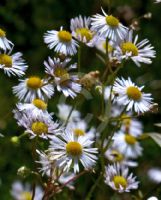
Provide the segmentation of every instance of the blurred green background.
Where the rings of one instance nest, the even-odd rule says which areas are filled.
[[[43,34],[48,30],[55,29],[59,30],[60,26],[64,26],[68,30],[70,26],[70,19],[80,14],[84,16],[90,16],[100,11],[101,6],[107,11],[107,0],[102,1],[98,0],[37,0],[2,0],[0,3],[0,24],[1,28],[5,29],[7,33],[7,37],[15,44],[14,52],[22,51],[25,59],[29,66],[27,75],[33,75],[38,74],[43,75],[44,69],[43,62],[48,56],[52,54],[43,42]],[[139,22],[140,28],[138,32],[140,40],[144,38],[148,38],[157,51],[157,57],[153,60],[153,64],[148,66],[143,64],[141,68],[136,67],[133,63],[127,64],[119,74],[125,77],[131,76],[138,84],[145,84],[147,91],[152,93],[156,103],[160,104],[161,98],[161,39],[160,35],[161,19],[160,15],[161,11],[161,4],[154,4],[152,0],[112,0],[112,12],[121,19],[125,25],[129,25],[133,19],[141,16],[148,12],[152,12],[152,20],[142,19]],[[0,200],[8,200],[12,199],[9,192],[13,181],[19,178],[17,175],[17,170],[20,166],[25,165],[29,167],[33,165],[32,160],[30,142],[27,138],[21,140],[20,144],[16,146],[10,142],[10,138],[15,135],[20,135],[23,130],[17,126],[12,114],[12,110],[15,106],[17,100],[12,93],[12,86],[18,83],[17,78],[10,78],[4,75],[2,71],[0,73],[0,132],[4,134],[6,138],[0,138]],[[139,179],[141,182],[141,188],[145,193],[149,191],[154,184],[148,181],[146,174],[147,169],[151,166],[161,166],[161,150],[153,141],[149,140],[142,143],[145,148],[144,155],[140,160],[140,167],[136,171],[139,175]],[[91,175],[85,175],[76,185],[77,192],[63,192],[58,199],[83,199],[96,178]],[[82,54],[81,66],[82,72],[88,72],[94,69],[103,70],[102,63],[96,58],[94,49],[85,48]],[[145,131],[161,131],[152,125],[161,121],[161,114],[160,109],[158,113],[145,116],[141,118],[145,126]],[[92,199],[105,200],[111,199],[107,192],[107,187],[103,186],[95,191]],[[93,99],[85,102],[85,106],[90,105],[91,113],[95,108],[96,101]],[[55,111],[59,94],[56,99],[50,101],[50,109]],[[129,196],[119,196],[120,199],[129,199]],[[85,114],[86,110],[81,107],[81,111]],[[31,176],[29,180],[33,180]],[[115,199],[119,198],[116,195]],[[157,193],[161,197],[161,194]]]

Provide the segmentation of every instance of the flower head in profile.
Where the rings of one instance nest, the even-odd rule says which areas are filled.
[[[3,51],[10,50],[12,49],[14,45],[11,41],[6,38],[6,32],[2,29],[0,27],[0,49],[1,49],[5,50]]]
[[[138,158],[137,157],[142,155],[142,150],[143,150],[139,143],[137,135],[134,134],[136,133],[124,133],[121,131],[117,132],[119,133],[115,133],[114,138],[113,136],[114,143],[113,145],[126,157],[134,158]]]
[[[151,64],[152,63],[151,58],[155,58],[155,55],[156,53],[153,46],[152,47],[150,43],[149,45],[149,40],[147,39],[145,39],[140,42],[138,42],[138,36],[137,34],[133,40],[133,32],[134,31],[130,30],[127,35],[126,38],[122,41],[121,41],[119,45],[116,45],[116,52],[115,52],[118,59],[132,59],[133,62],[139,67],[141,66],[140,62],[141,63]]]
[[[129,78],[126,80],[122,78],[122,79],[117,78],[114,84],[113,91],[116,95],[117,93],[116,101],[125,106],[127,111],[131,111],[133,110],[138,113],[143,113],[148,111],[151,109],[152,103],[153,98],[152,98],[150,93],[146,93],[142,92],[144,86],[140,87],[136,86],[135,83],[132,82],[130,78]]]
[[[21,112],[30,112],[31,114],[32,115],[36,117],[42,115],[48,115],[50,119],[51,118],[52,118],[51,114],[48,113],[47,108],[47,103],[44,101],[40,99],[35,99],[30,103],[18,103],[17,105],[17,109]]]
[[[95,154],[97,154],[97,148],[92,148],[91,146],[93,142],[89,138],[85,136],[75,137],[75,135],[71,132],[66,129],[64,134],[60,135],[59,137],[53,136],[51,136],[50,146],[49,149],[51,157],[56,161],[56,165],[60,168],[63,168],[64,171],[68,171],[72,168],[74,168],[74,173],[79,172],[79,162],[81,162],[81,163],[85,169],[85,170],[89,170],[93,168],[96,163],[97,157]]]
[[[92,30],[96,31],[100,36],[106,39],[107,38],[114,41],[123,40],[125,37],[127,33],[128,28],[122,25],[117,18],[112,15],[107,15],[103,9],[102,8],[103,15],[98,14],[94,15],[91,19],[92,21],[91,26],[92,24]]]
[[[72,34],[69,32],[65,30],[64,31],[62,26],[60,29],[60,31],[53,30],[49,31],[46,32],[44,36],[44,42],[48,45],[49,49],[54,49],[56,52],[61,53],[65,55],[69,55],[71,56],[75,54],[76,54],[77,50],[77,46],[78,46],[77,42],[72,38]]]
[[[22,111],[22,113],[16,110],[14,110],[14,116],[17,121],[18,125],[23,127],[26,129],[25,132],[30,134],[30,138],[32,139],[37,136],[38,137],[45,139],[48,139],[50,135],[55,135],[60,134],[63,132],[63,128],[61,127],[59,123],[55,122],[47,115],[40,115],[36,117],[32,115],[30,111],[23,113]]]
[[[31,185],[27,183],[28,184],[23,184],[23,183],[19,181],[15,181],[12,185],[12,187],[11,194],[14,199],[15,200],[32,200],[32,187]],[[34,200],[42,200],[43,196],[43,192],[41,188],[42,187],[36,186],[35,191],[35,196]]]
[[[136,178],[137,177],[133,177],[133,173],[129,174],[129,172],[128,168],[122,166],[118,164],[113,164],[115,165],[109,165],[106,167],[105,182],[108,185],[113,189],[119,192],[119,193],[128,192],[133,189],[137,189],[138,188],[138,184],[139,182],[135,180]]]
[[[94,46],[94,45],[97,40],[98,36],[96,36],[96,33],[92,30],[91,29],[91,19],[92,18],[88,17],[89,18],[83,17],[81,15],[78,17],[74,17],[76,18],[71,19],[70,27],[72,32],[73,37],[80,41],[84,43],[88,46]]]
[[[52,159],[47,149],[46,153],[41,151],[37,150],[37,152],[39,155],[39,161],[35,161],[40,164],[41,164],[41,167],[39,167],[39,170],[42,175],[47,175],[48,177],[52,177],[52,179],[54,182],[58,181],[59,183],[64,185],[65,183],[65,186],[72,190],[74,189],[73,182],[73,181],[66,183],[75,176],[75,174],[70,172],[64,172],[57,167],[55,163]]]
[[[45,60],[44,64],[46,68],[45,67],[45,72],[49,75],[54,78],[54,84],[55,84],[58,91],[63,93],[66,97],[71,96],[73,99],[76,95],[77,92],[78,94],[81,90],[81,85],[78,83],[76,82],[79,80],[77,75],[71,74],[70,71],[71,70],[76,68],[76,64],[68,66],[68,64],[70,61],[70,59],[65,59],[62,63],[59,58],[57,58],[51,59],[50,56],[47,63]]]
[[[122,122],[121,129],[122,132],[127,133],[134,133],[136,137],[137,136],[138,136],[142,134],[143,132],[143,127],[142,123],[138,120],[130,116],[132,115],[128,114],[123,114],[121,118]]]
[[[12,55],[7,54],[3,53],[0,54],[0,69],[4,70],[4,73],[8,75],[10,77],[12,75],[16,76],[15,75],[19,76],[19,77],[24,75],[26,73],[24,73],[28,67],[25,63],[23,59],[22,58],[22,53],[18,52],[19,53],[16,53]]]
[[[96,136],[96,132],[95,128],[92,127],[89,129],[86,121],[80,119],[80,121],[76,122],[70,122],[67,124],[67,128],[71,131],[72,131],[75,136],[75,137],[84,136],[91,138],[89,139],[94,139]]]
[[[105,152],[105,156],[110,162],[110,163],[114,164],[115,163],[119,163],[121,165],[128,167],[137,167],[138,165],[138,163],[132,160],[124,154],[119,151],[119,148],[118,148],[113,145]]]
[[[19,84],[18,85],[13,87],[13,93],[18,97],[20,101],[29,102],[30,102],[37,98],[44,100],[51,98],[54,93],[54,89],[52,84],[47,83],[47,81],[40,78],[41,77],[36,76],[32,76],[23,80],[21,79]]]

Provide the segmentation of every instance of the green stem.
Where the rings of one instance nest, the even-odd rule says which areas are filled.
[[[97,179],[94,184],[91,188],[88,194],[87,195],[86,199],[84,200],[90,200],[92,195],[92,194],[100,181],[102,177],[102,174],[100,174],[100,175]]]
[[[81,65],[81,48],[82,46],[81,43],[78,49],[78,73],[80,73]]]

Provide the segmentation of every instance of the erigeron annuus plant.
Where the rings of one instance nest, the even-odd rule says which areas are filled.
[[[33,163],[36,163],[34,169],[29,169],[24,167],[19,169],[18,173],[25,177],[29,175],[36,175],[43,189],[33,186],[33,188],[25,187],[19,181],[13,184],[11,193],[14,199],[21,200],[25,200],[40,199],[47,200],[59,195],[63,192],[65,187],[72,190],[78,189],[74,186],[76,180],[87,173],[96,176],[95,182],[85,196],[86,200],[91,198],[95,189],[101,184],[106,184],[108,189],[113,191],[112,196],[115,192],[120,193],[129,193],[129,198],[144,199],[144,191],[138,192],[132,195],[130,190],[139,190],[140,185],[139,178],[131,172],[133,167],[139,167],[138,157],[143,155],[142,141],[152,135],[143,133],[143,124],[136,118],[142,115],[152,112],[155,104],[151,93],[144,93],[144,86],[140,86],[132,81],[129,73],[126,79],[119,75],[119,71],[131,60],[140,67],[142,63],[147,64],[151,64],[156,55],[154,48],[146,38],[138,43],[138,35],[129,27],[124,26],[117,17],[110,13],[106,13],[102,8],[102,14],[97,14],[90,17],[85,17],[79,16],[70,20],[70,30],[66,30],[62,27],[58,30],[49,30],[44,35],[44,41],[52,52],[52,57],[44,58],[44,77],[40,77],[34,74],[28,77],[19,80],[19,84],[13,87],[13,92],[18,99],[17,104],[13,110],[14,116],[19,126],[23,127],[24,133],[19,136],[15,136],[11,138],[11,142],[18,142],[23,136],[28,136],[32,146]],[[24,76],[28,66],[22,58],[22,53],[12,53],[14,44],[6,38],[6,33],[0,28],[0,69],[4,71],[9,77],[13,75],[19,77]],[[100,107],[100,115],[95,117],[95,127],[88,118],[83,119],[81,112],[75,108],[81,98],[86,101],[84,94],[90,92],[93,87],[99,96],[98,106]],[[98,57],[104,63],[104,68],[103,72],[89,70],[87,74],[83,74],[83,68],[81,65],[81,54],[82,48],[94,48],[99,50]],[[67,98],[71,98],[72,106],[65,104],[57,104],[58,109],[58,113],[53,113],[48,111],[48,102],[57,95],[63,94]],[[77,63],[74,63],[73,56],[78,57]],[[39,194],[35,191],[40,190]],[[38,145],[41,143],[45,145]]]

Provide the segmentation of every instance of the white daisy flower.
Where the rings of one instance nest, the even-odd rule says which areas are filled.
[[[140,62],[141,63],[151,64],[152,63],[151,58],[155,58],[156,57],[155,55],[156,53],[153,46],[152,47],[150,43],[149,45],[149,40],[147,39],[145,39],[138,43],[138,36],[137,34],[133,40],[133,30],[130,30],[127,35],[125,39],[118,45],[116,43],[116,49],[115,53],[119,60],[120,59],[132,59],[133,62],[139,67],[141,66]]]
[[[154,3],[161,3],[161,0],[155,0]]]
[[[140,87],[136,86],[131,80],[129,77],[128,80],[122,79],[117,78],[114,84],[113,90],[116,95],[117,93],[117,96],[116,101],[125,106],[127,106],[126,110],[129,111],[133,110],[138,113],[143,113],[149,111],[152,105],[152,100],[153,100],[150,93],[143,93],[142,91],[144,87],[145,86]]]
[[[148,175],[151,180],[156,183],[161,183],[161,169],[159,168],[153,168],[149,170],[148,171]]]
[[[96,136],[96,129],[92,127],[89,129],[88,128],[87,123],[83,120],[81,120],[77,122],[72,122],[68,123],[67,128],[68,129],[73,132],[76,137],[82,136],[86,136],[90,138],[90,139],[94,139]]]
[[[108,185],[113,189],[119,192],[119,193],[128,192],[133,189],[137,189],[138,187],[139,182],[135,180],[137,178],[132,176],[134,175],[132,173],[128,175],[129,171],[128,168],[126,168],[118,164],[114,165],[109,165],[106,167],[105,182]]]
[[[30,134],[30,139],[32,139],[37,136],[42,138],[44,139],[48,139],[49,135],[60,134],[63,132],[63,128],[61,127],[60,126],[57,122],[53,122],[51,118],[47,115],[40,115],[36,117],[32,115],[30,111],[23,113],[18,112],[20,111],[14,110],[14,116],[17,121],[18,125],[23,127],[26,128],[25,132]]]
[[[70,172],[67,172],[63,173],[61,169],[60,171],[57,167],[56,168],[55,161],[52,160],[50,155],[47,153],[41,152],[38,150],[36,150],[39,155],[40,159],[39,161],[35,161],[40,164],[41,164],[41,167],[39,169],[40,173],[42,173],[42,175],[47,175],[48,177],[52,177],[52,179],[54,182],[57,181],[62,184],[66,184],[66,188],[67,186],[68,188],[73,190],[74,189],[73,182],[74,181],[72,181],[67,184],[66,183],[71,179],[75,177],[75,174]]]
[[[62,26],[60,29],[60,31],[53,30],[51,31],[47,31],[44,36],[44,42],[48,45],[49,49],[54,49],[56,52],[61,53],[65,55],[71,55],[71,56],[77,53],[77,47],[78,45],[76,41],[72,38],[72,34],[69,32],[65,30],[64,31]]]
[[[143,126],[141,122],[134,118],[133,118],[129,115],[124,114],[123,116],[122,114],[122,118],[121,116],[122,120],[121,131],[125,133],[130,133],[128,132],[133,133],[134,133],[136,137],[137,136],[138,136],[142,134],[143,132]]]
[[[107,15],[103,9],[102,8],[103,15],[98,14],[94,15],[91,19],[92,21],[91,26],[92,24],[92,30],[96,31],[100,36],[106,39],[107,38],[114,41],[123,40],[125,37],[127,33],[128,28],[122,25],[117,18],[111,15]]]
[[[53,157],[58,167],[64,169],[64,171],[68,171],[71,169],[69,168],[74,168],[74,173],[79,172],[79,161],[82,163],[83,167],[87,170],[94,168],[92,167],[96,164],[97,156],[94,154],[97,154],[97,148],[92,148],[91,145],[94,142],[89,139],[89,138],[85,136],[75,137],[75,136],[72,131],[71,133],[66,129],[65,133],[61,135],[60,136],[59,138],[54,136],[51,137],[52,140],[51,140],[49,149],[51,157]]]
[[[22,53],[18,52],[19,53],[16,53],[12,55],[10,55],[3,53],[0,54],[0,69],[3,69],[5,74],[6,74],[10,77],[12,75],[22,76],[26,73],[24,73],[28,67],[25,63],[24,60],[20,57],[22,57]]]
[[[35,117],[39,116],[40,115],[48,115],[49,118],[52,118],[52,115],[48,113],[47,108],[47,103],[40,99],[35,99],[30,103],[18,103],[17,105],[17,109],[21,112],[30,112],[32,116],[33,115]]]
[[[23,80],[18,80],[21,82],[18,85],[13,87],[13,93],[18,97],[20,101],[29,102],[37,98],[44,100],[51,98],[54,93],[54,89],[52,85],[53,84],[48,84],[46,80],[42,80],[40,77],[36,76],[32,76]]]
[[[70,59],[65,59],[62,63],[59,58],[55,58],[52,60],[49,56],[48,61],[47,63],[46,61],[44,62],[45,68],[45,72],[51,76],[54,77],[54,82],[56,86],[58,91],[61,92],[61,90],[66,97],[71,96],[73,99],[76,95],[77,92],[78,94],[81,90],[81,85],[76,82],[79,80],[77,75],[72,75],[74,74],[69,73],[69,71],[76,68],[76,64],[72,65],[70,65],[67,69],[67,65],[70,61]]]
[[[105,156],[112,164],[115,163],[119,163],[121,165],[129,167],[137,167],[138,165],[138,163],[132,160],[131,160],[128,158],[116,148],[113,146],[111,147],[105,152]]]
[[[25,184],[25,185],[23,184],[19,181],[15,181],[12,185],[12,187],[11,194],[14,199],[15,200],[30,200],[32,199],[32,195],[33,191],[32,190],[32,186],[29,184]],[[34,200],[42,200],[43,194],[43,192],[41,188],[42,187],[36,186],[35,191],[35,196]]]
[[[150,197],[146,200],[160,200],[156,197],[152,196],[153,197]]]
[[[0,28],[0,48],[4,50],[4,51],[9,50],[11,50],[12,49],[14,45],[11,41],[6,38],[6,32]]]
[[[99,41],[98,39],[95,45],[96,48],[105,54],[106,52],[106,40],[103,38],[99,38]],[[114,50],[113,42],[111,41],[109,41],[108,44],[108,53],[109,57],[112,57],[112,53]]]
[[[69,118],[69,120],[68,117],[72,109],[73,108],[69,105],[62,103],[63,104],[59,104],[57,105],[58,109],[58,117],[64,122],[68,121],[67,120],[67,118],[69,122],[75,121],[73,122],[75,122],[79,121],[81,116],[80,112],[74,109],[71,114]]]
[[[40,164],[41,164],[41,167],[39,167],[40,174],[41,172],[43,176],[45,175],[49,176],[48,177],[52,175],[51,173],[54,172],[55,168],[56,168],[55,163],[55,161],[54,163],[52,159],[51,159],[49,154],[38,150],[35,151],[39,154],[39,161],[35,161]]]
[[[84,43],[88,46],[93,47],[96,42],[98,37],[95,32],[91,30],[91,19],[92,18],[88,17],[89,18],[83,17],[80,15],[81,16],[71,19],[70,26],[72,33],[73,37],[80,41]]]
[[[137,157],[142,155],[142,150],[143,150],[141,146],[140,145],[140,144],[137,139],[137,137],[134,133],[130,133],[126,134],[121,131],[120,130],[117,134],[116,132],[113,138],[114,142],[113,144],[115,148],[116,147],[121,153],[127,157],[133,158],[137,158]]]

